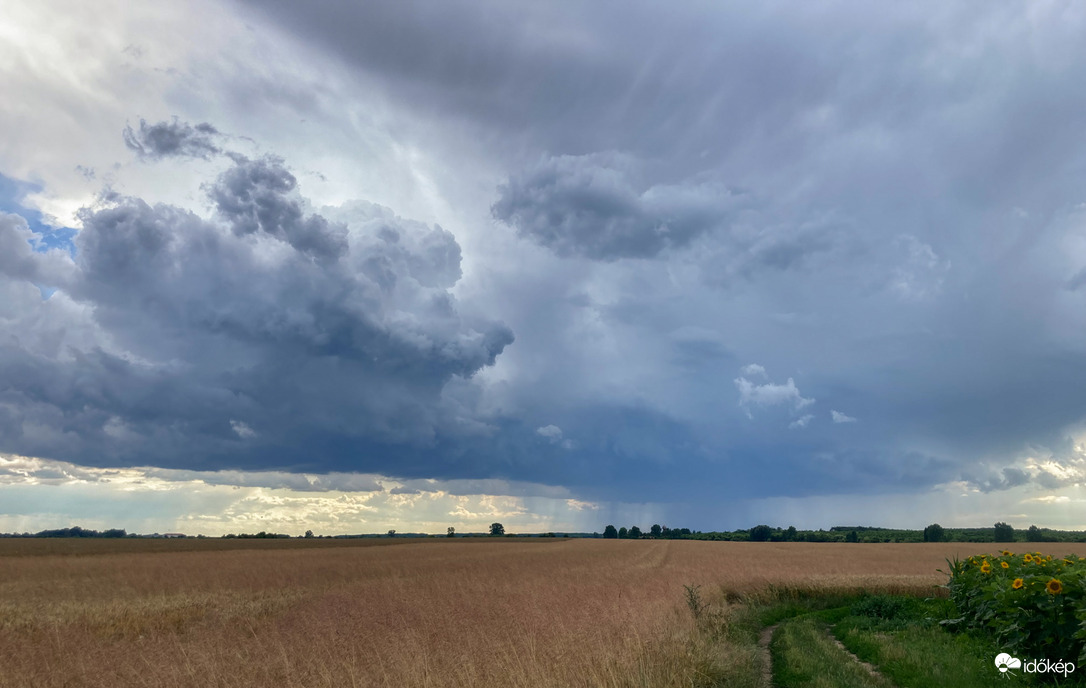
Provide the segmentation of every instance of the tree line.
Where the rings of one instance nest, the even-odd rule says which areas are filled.
[[[616,528],[612,525],[606,525],[602,537],[606,539],[640,539],[646,537],[653,538],[676,539],[693,535],[692,531],[687,528],[672,529],[658,524],[654,524],[650,527],[648,535],[644,534],[638,526]]]
[[[617,528],[611,524],[605,527],[602,537],[606,539],[650,539],[655,538],[727,541],[770,542],[810,542],[879,543],[936,542],[985,542],[1002,543],[1025,542],[1086,542],[1086,532],[1057,530],[1031,525],[1028,529],[1017,530],[1005,522],[999,522],[988,528],[945,528],[938,524],[932,524],[921,530],[888,528],[865,526],[835,526],[829,529],[801,530],[793,526],[782,528],[761,524],[748,529],[704,532],[670,528],[654,524],[646,534],[637,526]]]
[[[111,529],[100,531],[75,526],[67,528],[44,530],[34,533],[0,533],[0,537],[9,538],[124,538],[129,536],[125,529]]]

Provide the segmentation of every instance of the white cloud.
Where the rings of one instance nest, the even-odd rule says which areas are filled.
[[[754,377],[754,376],[767,377],[766,371],[764,367],[754,362],[743,367],[740,371],[743,376],[747,376]]]
[[[814,403],[816,399],[803,397],[794,382],[793,378],[788,378],[785,384],[776,384],[769,382],[759,385],[741,376],[733,381],[740,393],[740,404],[750,416],[750,407],[755,406],[764,407],[784,405],[791,407],[794,411],[798,411]]]
[[[789,429],[800,429],[805,428],[814,417],[814,414],[807,414],[789,424]]]
[[[603,528],[597,522],[601,504],[574,498],[566,488],[530,483],[495,480],[472,481],[398,480],[376,475],[344,473],[311,475],[269,471],[197,471],[148,468],[105,469],[76,466],[67,462],[0,454],[0,532],[21,532],[77,525],[99,529],[118,527],[141,533],[179,531],[187,534],[270,531],[299,535],[309,528],[321,534],[382,533],[391,528],[401,532],[443,533],[449,525],[461,532],[484,532],[493,520],[500,520],[510,532],[595,531]]]
[[[240,438],[245,439],[254,437],[258,434],[250,427],[246,423],[232,419],[230,422],[231,427]]]
[[[923,242],[912,235],[900,235],[895,242],[895,247],[905,255],[892,274],[891,287],[903,301],[920,301],[936,295],[941,290],[945,277],[951,266],[950,261],[942,259],[935,251],[931,245]]]
[[[551,424],[536,428],[536,433],[548,439],[553,443],[558,442],[563,436],[563,432],[558,426]]]
[[[546,438],[552,444],[558,445],[564,449],[569,450],[573,449],[574,443],[568,439],[563,439],[563,432],[560,427],[550,424],[536,429],[536,433],[541,436]]]
[[[857,419],[832,409],[831,413],[833,422],[836,423],[852,423],[857,422]]]

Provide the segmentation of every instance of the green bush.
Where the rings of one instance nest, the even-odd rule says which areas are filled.
[[[980,555],[950,562],[948,589],[960,616],[944,623],[983,630],[993,634],[1001,648],[1020,656],[1081,661],[1086,633],[1081,622],[1086,621],[1086,560],[1074,555],[1062,559],[1038,553],[1015,554],[1004,550],[1000,555]]]

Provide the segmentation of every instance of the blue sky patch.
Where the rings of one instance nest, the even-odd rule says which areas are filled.
[[[34,251],[43,252],[57,248],[66,250],[74,257],[76,251],[73,240],[79,230],[67,227],[54,227],[45,222],[43,214],[38,210],[24,206],[20,202],[26,195],[41,190],[40,185],[14,179],[0,173],[0,211],[19,215],[25,219],[29,227],[38,237],[38,241],[33,245]]]

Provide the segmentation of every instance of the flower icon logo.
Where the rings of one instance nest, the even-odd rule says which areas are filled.
[[[1021,660],[1012,656],[1007,653],[1000,653],[995,659],[995,665],[1000,672],[1004,675],[1011,669],[1020,669],[1022,664]]]

